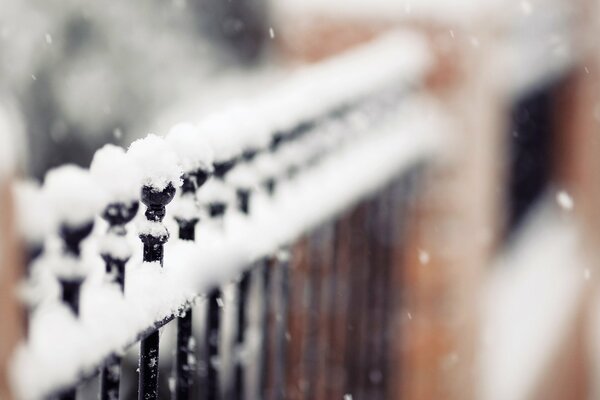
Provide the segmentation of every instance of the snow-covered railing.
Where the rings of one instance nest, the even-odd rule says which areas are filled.
[[[21,225],[29,253],[29,278],[22,290],[30,308],[28,336],[15,355],[11,378],[18,398],[37,399],[50,397],[75,398],[75,385],[101,371],[101,399],[118,399],[121,356],[126,349],[140,340],[139,399],[157,399],[159,328],[176,317],[178,326],[174,394],[176,399],[189,398],[193,367],[192,308],[203,297],[207,303],[207,398],[219,398],[219,382],[217,360],[222,284],[239,278],[237,346],[241,349],[249,342],[245,336],[248,317],[245,305],[250,268],[268,269],[271,263],[286,265],[286,256],[276,256],[302,236],[385,186],[401,173],[429,157],[437,147],[438,115],[418,90],[430,59],[421,38],[404,33],[393,33],[359,49],[298,72],[286,82],[260,96],[190,124],[178,124],[163,138],[152,134],[133,143],[127,151],[109,144],[97,152],[89,170],[69,165],[48,172],[43,187],[24,182],[17,189]],[[244,364],[239,360],[235,376],[235,393],[243,399]]]

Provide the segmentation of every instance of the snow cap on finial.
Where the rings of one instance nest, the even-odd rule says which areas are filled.
[[[207,136],[201,134],[196,127],[189,123],[181,123],[172,127],[165,139],[177,155],[183,172],[191,172],[199,170],[211,172],[214,157],[213,150],[209,144]]]
[[[108,202],[115,202],[128,204],[139,199],[141,182],[142,178],[140,167],[128,155],[123,148],[111,144],[107,144],[96,152],[91,163],[90,170],[92,176],[101,187],[105,190],[109,197]]]
[[[159,192],[164,190],[171,184],[175,187],[181,186],[181,178],[182,172],[177,155],[163,138],[153,134],[149,134],[146,138],[135,140],[130,146],[127,153],[135,160],[141,169],[142,179],[142,185],[149,187]]]
[[[233,108],[222,112],[216,113],[206,116],[198,125],[198,130],[200,134],[208,140],[213,150],[215,163],[219,163],[230,162],[239,156],[242,151],[240,141],[240,127],[235,117],[235,112]]]
[[[106,194],[101,190],[93,179],[88,171],[75,165],[64,165],[48,172],[45,179],[44,187],[44,191],[56,215],[57,220],[63,225],[72,228],[78,228],[94,220],[94,218],[101,210],[105,202]]]
[[[48,199],[45,193],[37,182],[33,181],[21,181],[16,183],[13,194],[14,196],[18,229],[24,240],[30,245],[42,245],[48,234],[52,232],[56,227],[55,215],[48,211]]]

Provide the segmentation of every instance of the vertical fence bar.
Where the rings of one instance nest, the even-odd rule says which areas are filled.
[[[322,227],[320,227],[309,233],[308,243],[306,274],[305,286],[301,298],[302,311],[304,315],[303,321],[304,337],[302,343],[299,386],[301,399],[314,399],[314,380],[316,367],[315,363],[317,355],[316,343],[318,314],[319,310],[319,291],[320,283],[318,280],[318,255],[320,236]]]
[[[365,365],[365,389],[366,397],[376,399],[383,399],[383,392],[384,371],[381,366],[381,345],[386,329],[388,319],[383,310],[385,290],[385,283],[384,279],[389,262],[387,255],[387,244],[390,239],[388,230],[386,228],[386,222],[389,216],[387,205],[387,194],[390,189],[386,188],[379,193],[372,203],[373,208],[371,216],[372,230],[371,237],[373,238],[371,251],[372,255],[369,267],[369,292],[367,329],[373,327],[372,332],[367,331],[365,343],[367,351]]]
[[[175,384],[172,395],[174,400],[189,400],[193,381],[194,366],[192,361],[194,356],[193,328],[192,324],[193,316],[193,305],[181,315],[177,319],[177,331],[174,368]],[[195,215],[189,215],[189,209],[196,210],[197,191],[206,181],[211,173],[208,164],[191,171],[185,171],[179,199],[180,207],[175,213],[175,217],[179,230],[178,235],[180,240],[195,242],[196,236],[195,231],[199,218]],[[196,147],[200,144],[183,142],[185,144]],[[194,131],[186,133],[194,135]],[[173,137],[171,132],[168,139]],[[176,135],[178,131],[172,131]]]
[[[107,284],[117,285],[124,297],[125,289],[125,267],[131,256],[131,250],[128,245],[126,237],[127,233],[126,225],[132,221],[139,211],[139,194],[138,187],[140,174],[137,165],[127,155],[121,147],[108,144],[96,152],[90,167],[90,173],[97,183],[106,193],[106,202],[100,216],[110,225],[100,243],[100,254],[104,261]],[[121,359],[117,356],[104,365],[100,372],[100,400],[118,400],[121,369]]]
[[[246,396],[246,389],[245,384],[246,372],[246,365],[248,361],[246,334],[248,327],[248,298],[251,280],[251,270],[243,271],[238,282],[237,305],[237,316],[236,333],[234,351],[234,374],[233,391],[232,395],[235,400],[243,400]],[[237,186],[236,191],[237,208],[243,215],[248,215],[250,212],[252,189],[243,181],[237,181],[236,176],[236,172],[243,172],[249,166],[241,164],[228,175],[233,184]],[[256,155],[256,151],[247,151],[243,156],[245,163],[251,162]]]
[[[193,369],[190,360],[191,354],[193,350],[192,339],[192,308],[190,307],[183,316],[177,317],[177,334],[175,360],[175,386],[173,396],[175,400],[188,400],[190,396],[190,389],[192,385],[192,380]]]
[[[288,325],[288,306],[290,289],[289,288],[289,267],[290,257],[288,249],[284,249],[279,251],[277,255],[272,259],[272,270],[277,278],[276,283],[273,288],[275,310],[273,342],[273,354],[271,358],[272,366],[268,382],[269,386],[265,390],[265,399],[272,399],[276,400],[285,398],[286,388],[286,351],[288,339],[287,331]]]
[[[88,171],[72,165],[66,165],[50,171],[45,177],[45,192],[51,205],[56,213],[60,237],[62,241],[62,252],[60,262],[53,268],[61,289],[60,297],[77,319],[79,317],[80,305],[80,291],[87,274],[81,255],[81,245],[84,239],[90,235],[93,229],[95,217],[101,206],[101,198],[103,194],[91,177]],[[59,399],[76,399],[77,386],[60,394]],[[74,213],[74,208],[79,211]]]
[[[141,341],[140,346],[139,378],[138,391],[138,400],[158,400],[159,349],[159,332],[157,329]],[[161,223],[166,213],[166,205],[171,202],[175,194],[175,187],[170,183],[161,192],[151,187],[145,185],[142,189],[142,201],[147,207],[145,214],[147,220],[152,222]],[[144,245],[143,252],[143,262],[159,262],[162,268],[164,259],[164,246],[169,236],[165,229],[164,234],[148,233],[143,233],[139,235]]]
[[[373,289],[375,283],[375,279],[380,261],[377,246],[378,239],[377,234],[377,217],[379,213],[378,204],[378,195],[368,200],[367,205],[367,213],[365,221],[363,221],[364,230],[367,234],[367,238],[365,238],[365,257],[361,267],[362,285],[358,286],[360,293],[361,302],[359,306],[360,311],[358,330],[358,342],[357,346],[359,350],[358,366],[357,387],[355,390],[355,396],[359,398],[369,398],[369,394],[370,386],[369,382],[370,378],[369,361],[371,357],[370,352],[371,337],[376,333],[370,328],[375,326],[375,317],[373,314],[377,295]]]
[[[403,319],[402,309],[397,306],[395,296],[402,300],[402,291],[398,291],[395,279],[397,264],[395,260],[395,255],[404,251],[404,229],[406,225],[406,214],[410,198],[413,194],[411,182],[414,178],[414,171],[410,171],[392,184],[385,194],[385,215],[383,221],[384,237],[388,239],[384,250],[385,264],[382,289],[383,295],[382,304],[384,324],[379,340],[380,347],[378,365],[382,372],[381,390],[384,399],[393,398],[393,387],[394,383],[392,377],[397,376],[401,372],[399,367],[392,364],[394,348],[394,344],[402,333],[395,329],[396,322],[387,317],[391,315],[395,316],[400,315]]]
[[[142,340],[140,344],[139,375],[139,384],[138,388],[139,392],[138,397],[139,400],[153,400],[158,399],[158,375],[159,353],[159,331],[155,330]]]
[[[363,202],[352,213],[350,220],[350,255],[349,259],[350,263],[350,289],[348,307],[347,311],[348,315],[347,326],[347,338],[345,351],[346,381],[343,388],[344,394],[352,395],[354,398],[358,398],[357,393],[360,387],[359,383],[360,375],[360,340],[361,338],[360,331],[362,320],[362,311],[364,308],[364,290],[366,279],[366,266],[368,258],[367,252],[368,248],[365,236],[366,228],[365,223],[368,216],[368,203]]]
[[[262,332],[259,368],[260,368],[258,387],[260,398],[266,399],[268,395],[268,391],[269,379],[272,373],[270,361],[273,349],[272,336],[272,328],[273,322],[271,310],[272,306],[271,284],[273,264],[273,258],[268,258],[263,261],[261,266],[262,290],[261,319],[262,317]]]
[[[303,391],[302,372],[302,361],[305,348],[305,321],[306,317],[305,296],[305,292],[307,284],[308,252],[308,240],[305,236],[296,243],[293,248],[291,263],[289,274],[288,316],[286,336],[287,341],[286,358],[286,389],[284,398],[292,400],[301,399]]]
[[[219,362],[217,358],[219,354],[219,346],[221,318],[220,311],[221,293],[219,289],[213,289],[209,294],[207,302],[207,313],[206,354],[207,358],[206,365],[207,369],[206,392],[206,400],[215,400],[220,397],[219,390]]]
[[[421,199],[421,191],[419,187],[422,181],[425,170],[425,165],[417,165],[410,170],[393,188],[391,196],[392,200],[391,215],[391,236],[394,240],[393,245],[389,250],[390,262],[390,275],[388,285],[388,302],[391,315],[400,315],[401,317],[390,322],[384,344],[387,350],[384,354],[384,365],[388,379],[385,384],[386,398],[391,400],[400,397],[409,390],[406,383],[410,381],[411,372],[406,368],[414,354],[407,345],[408,338],[406,332],[410,330],[409,326],[414,323],[415,310],[406,307],[412,304],[411,299],[414,294],[409,292],[411,279],[410,272],[407,268],[407,258],[409,258],[409,252],[417,250],[409,244],[412,233],[410,231],[414,224],[418,214],[416,205]]]
[[[65,244],[65,252],[79,259],[81,255],[81,250],[80,246],[82,241],[90,234],[93,228],[93,221],[74,228],[65,225],[61,226],[60,232]],[[79,276],[75,277],[59,277],[59,281],[62,289],[61,298],[64,303],[69,307],[76,317],[79,317],[80,307],[80,295],[81,287],[84,281],[84,276]],[[77,396],[77,388],[75,387],[63,393],[60,397],[61,400],[75,400]]]
[[[314,398],[319,399],[326,400],[326,388],[328,385],[327,376],[332,350],[329,344],[329,337],[331,332],[330,323],[332,316],[333,293],[334,249],[334,222],[327,222],[322,229],[322,233],[318,245],[318,259],[316,275],[319,282],[319,293],[314,295],[319,297],[319,308],[317,317],[316,348],[316,353],[313,377],[315,386],[314,393]]]
[[[125,241],[126,230],[125,225],[135,217],[139,208],[139,202],[134,200],[131,204],[119,203],[112,203],[107,206],[102,216],[109,224],[107,235],[115,235],[117,240]],[[119,400],[120,374],[121,370],[120,366],[121,358],[117,356],[112,360],[110,364],[104,366],[100,373],[100,400]],[[112,283],[117,284],[124,295],[125,287],[125,266],[129,258],[113,254],[109,251],[106,251],[101,254],[105,262],[107,276],[112,277]]]
[[[209,293],[207,301],[207,317],[205,342],[206,348],[206,366],[207,370],[206,379],[206,399],[211,400],[221,398],[220,376],[219,372],[223,362],[219,359],[219,346],[221,323],[221,317],[222,291],[217,287]],[[209,183],[218,188],[216,197],[212,197],[207,200],[208,211],[211,219],[215,220],[222,219],[221,221],[224,225],[224,220],[228,207],[228,197],[225,193],[233,189],[225,184],[225,179],[228,173],[234,168],[238,161],[237,157],[225,159],[216,159],[214,163],[214,174],[215,180]]]
[[[323,342],[323,337],[326,333],[326,324],[323,320],[326,305],[322,296],[326,293],[326,277],[327,265],[330,261],[327,247],[330,236],[330,225],[326,223],[313,232],[310,241],[310,256],[309,279],[310,285],[306,293],[307,299],[307,343],[304,358],[304,363],[305,399],[316,399],[319,389],[318,385],[322,383],[322,376],[325,372],[325,362],[327,350]]]
[[[245,365],[247,360],[245,359],[246,353],[244,350],[248,322],[247,319],[247,311],[248,295],[251,277],[250,271],[244,271],[241,276],[238,284],[237,307],[237,322],[235,344],[235,370],[233,395],[234,399],[240,400],[245,398]]]
[[[332,285],[332,313],[330,321],[331,327],[331,333],[328,344],[331,356],[326,377],[328,384],[325,399],[343,398],[347,380],[346,375],[345,352],[347,337],[347,325],[349,305],[350,277],[350,245],[351,227],[349,214],[345,214],[337,221],[334,236],[334,275]]]

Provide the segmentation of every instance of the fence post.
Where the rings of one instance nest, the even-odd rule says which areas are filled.
[[[242,272],[238,283],[237,306],[237,320],[234,355],[234,363],[235,367],[234,371],[233,394],[234,399],[241,400],[246,397],[245,378],[246,365],[248,361],[246,348],[246,333],[248,326],[248,311],[247,306],[252,274],[250,269]],[[243,152],[242,157],[244,163],[239,165],[229,173],[227,177],[228,183],[235,187],[237,208],[243,215],[248,216],[250,213],[252,193],[254,189],[253,180],[249,165],[255,158],[258,152],[252,147]]]
[[[103,202],[104,194],[92,179],[88,171],[73,165],[66,165],[48,172],[45,181],[45,192],[59,225],[59,234],[63,243],[62,253],[52,265],[56,276],[61,288],[61,299],[78,318],[80,309],[80,291],[87,274],[87,269],[81,257],[81,243],[93,231],[94,219]],[[76,399],[76,387],[63,392],[60,396],[61,399]]]
[[[164,244],[168,241],[169,232],[162,222],[166,212],[166,205],[173,200],[176,190],[174,185],[178,183],[182,175],[177,156],[163,139],[155,135],[148,135],[146,138],[134,141],[127,152],[138,164],[142,170],[143,185],[141,191],[141,200],[147,207],[145,212],[146,222],[140,229],[139,236],[143,244],[143,261],[149,263],[159,263],[162,269],[164,258]],[[159,346],[159,331],[155,330],[145,338],[141,340],[140,349],[138,394],[138,400],[158,400]]]
[[[126,236],[127,232],[126,225],[133,220],[139,209],[139,184],[140,172],[137,167],[127,156],[122,148],[109,144],[96,152],[90,167],[90,171],[95,180],[106,192],[109,196],[101,216],[109,225],[106,233],[100,244],[100,254],[105,262],[106,274],[109,284],[116,284],[124,296],[125,290],[125,266],[131,256],[131,250],[128,246]],[[100,370],[100,400],[119,400],[119,393],[121,366],[121,359],[118,355]]]
[[[139,387],[138,400],[153,400],[158,399],[159,347],[159,331],[155,330],[142,340],[140,348],[139,379]],[[148,221],[156,223],[161,223],[165,215],[166,210],[166,206],[173,198],[175,194],[175,187],[170,183],[161,191],[157,191],[153,188],[145,185],[142,189],[142,201],[147,207],[145,214]],[[161,267],[163,266],[164,256],[164,244],[168,241],[169,235],[166,229],[162,232],[157,234],[156,232],[146,233],[141,233],[140,238],[144,244],[143,253],[143,262],[159,262]]]
[[[278,268],[273,270],[278,272],[277,286],[273,288],[276,295],[277,308],[275,312],[274,337],[274,351],[272,359],[273,361],[273,367],[271,368],[272,376],[269,387],[265,388],[265,398],[270,398],[281,399],[285,398],[286,378],[285,372],[286,366],[287,331],[288,321],[287,323],[289,292],[289,261],[290,257],[289,250],[281,249],[272,261]]]
[[[266,399],[269,395],[268,390],[269,378],[273,372],[273,368],[270,362],[273,350],[272,345],[272,341],[271,330],[274,326],[271,313],[272,299],[272,271],[275,257],[268,257],[262,261],[261,269],[262,287],[263,295],[262,300],[262,330],[263,334],[262,339],[262,350],[260,354],[260,361],[259,366],[260,370],[259,379],[259,393],[262,399]]]
[[[240,400],[245,398],[244,390],[245,390],[244,380],[245,372],[245,363],[246,361],[244,357],[246,354],[243,348],[246,344],[245,344],[247,324],[247,305],[248,295],[251,278],[251,271],[244,271],[241,276],[238,285],[237,308],[237,325],[235,353],[235,365],[234,388],[234,399]]]
[[[139,203],[136,199],[128,203],[122,202],[112,203],[107,206],[102,216],[108,223],[107,239],[110,241],[119,241],[126,246],[126,237],[127,231],[125,225],[131,221],[137,214],[139,207]],[[110,363],[102,368],[100,375],[100,400],[118,400],[119,396],[121,367],[121,358],[117,355]],[[110,280],[110,283],[118,285],[121,292],[124,296],[125,290],[125,266],[130,257],[130,253],[119,254],[119,251],[113,251],[110,247],[105,249],[100,253],[106,265],[106,273]]]
[[[177,153],[184,168],[183,181],[181,189],[181,194],[177,201],[174,214],[179,230],[179,240],[192,241],[196,240],[195,229],[199,221],[196,192],[207,180],[212,172],[212,154],[193,127],[187,124],[181,124],[174,127],[169,133],[167,139]],[[175,374],[175,387],[172,395],[174,400],[189,400],[190,392],[193,382],[193,364],[192,360],[194,347],[192,332],[192,321],[193,309],[191,305],[183,314],[177,318],[177,333],[174,370]]]
[[[219,355],[219,346],[221,319],[222,292],[217,286],[209,293],[207,301],[207,309],[206,355],[207,359],[206,364],[207,370],[206,399],[213,400],[220,398],[220,383],[219,370],[222,364],[218,359]],[[214,220],[225,217],[228,205],[230,188],[224,182],[226,174],[235,166],[238,157],[234,156],[231,158],[225,159],[221,158],[216,160],[214,164],[214,180],[210,182],[210,190],[199,193],[202,201],[206,201],[210,218]]]

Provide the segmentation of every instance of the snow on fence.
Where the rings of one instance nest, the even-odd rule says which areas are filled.
[[[303,235],[384,187],[401,174],[431,156],[439,142],[439,115],[418,90],[430,61],[422,39],[405,33],[393,33],[352,52],[300,71],[283,84],[259,96],[190,124],[178,124],[163,138],[152,134],[133,143],[127,151],[109,144],[97,152],[89,170],[67,165],[48,172],[43,187],[23,182],[17,189],[21,225],[29,255],[28,280],[22,290],[29,307],[28,336],[15,355],[11,376],[16,395],[19,399],[75,398],[78,383],[101,373],[101,399],[119,398],[120,360],[125,350],[140,341],[139,399],[158,398],[159,328],[176,318],[178,328],[173,395],[177,399],[189,398],[193,370],[191,313],[198,301],[207,301],[207,362],[206,399],[219,397],[219,345],[221,285],[239,278],[237,347],[242,350],[246,343],[248,275],[250,268],[267,268],[267,259],[283,268],[287,262],[281,252]],[[234,381],[237,397],[244,398],[244,363],[238,360]]]

